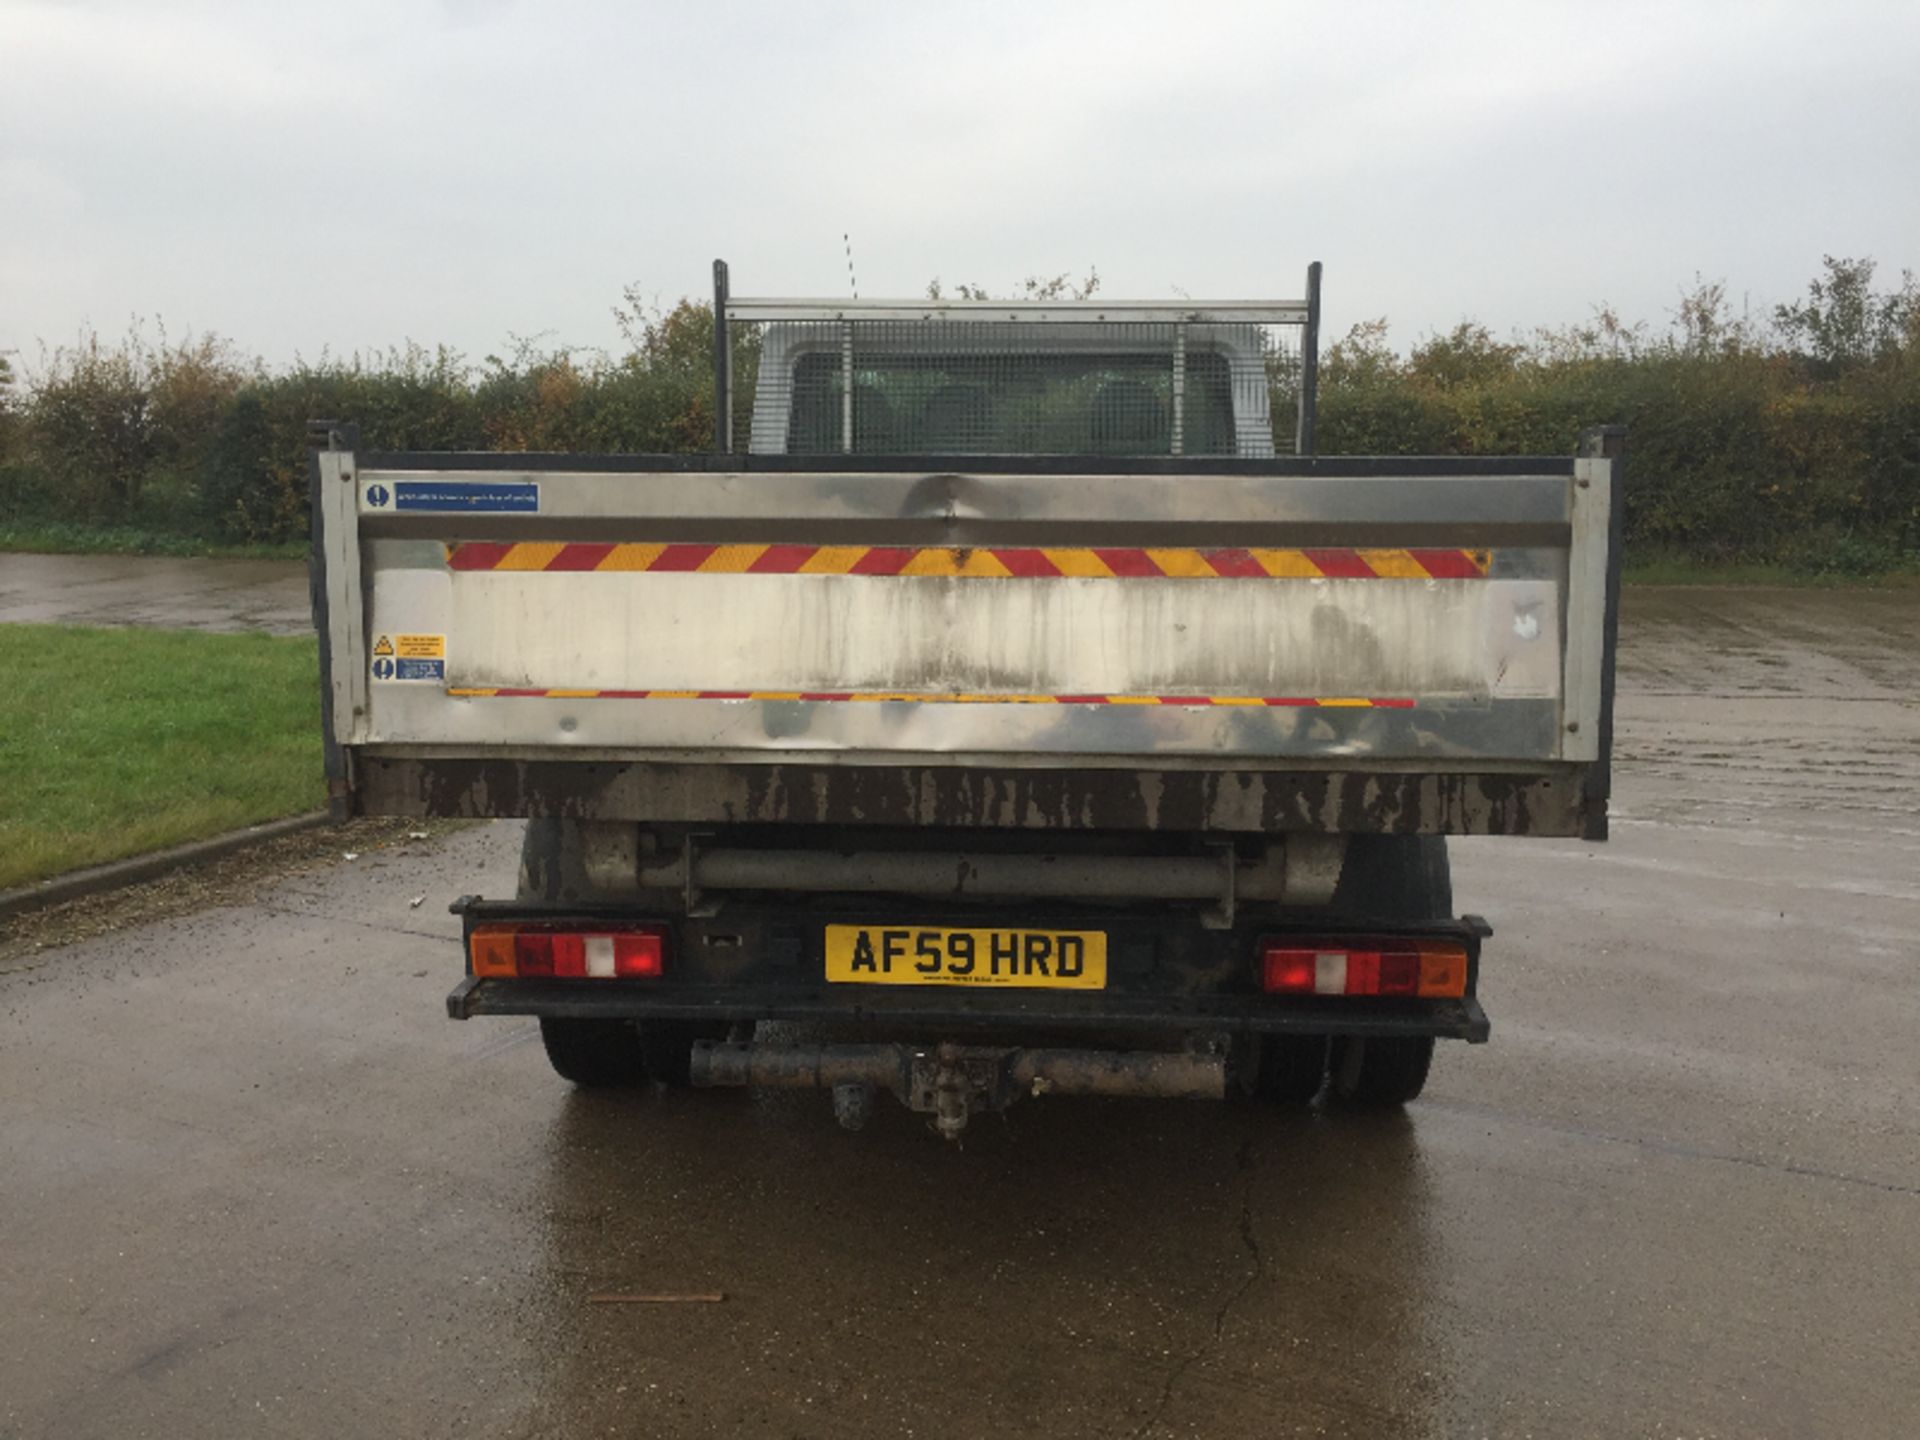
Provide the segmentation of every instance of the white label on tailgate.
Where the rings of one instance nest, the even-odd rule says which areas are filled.
[[[1486,646],[1492,670],[1490,691],[1494,699],[1549,699],[1559,694],[1560,632],[1556,590],[1551,582],[1539,581],[1485,581],[1488,600],[1486,619]]]

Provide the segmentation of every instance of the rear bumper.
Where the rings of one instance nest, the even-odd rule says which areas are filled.
[[[1170,997],[1105,993],[966,993],[964,1006],[934,987],[907,995],[848,995],[846,987],[810,990],[748,986],[702,986],[678,991],[644,982],[485,979],[468,976],[447,996],[448,1013],[454,1020],[493,1015],[682,1020],[725,1022],[756,1020],[853,1024],[880,1034],[932,1028],[959,1033],[1018,1029],[1152,1032],[1203,1031],[1361,1035],[1429,1035],[1478,1043],[1488,1040],[1491,1025],[1477,998],[1415,1002],[1239,996]]]
[[[893,1041],[919,1032],[984,1041],[1022,1030],[1056,1032],[1377,1035],[1428,1035],[1479,1043],[1489,1039],[1490,1024],[1476,997],[1481,942],[1492,929],[1478,916],[1418,924],[1351,917],[1335,921],[1318,912],[1295,920],[1244,912],[1232,930],[1208,929],[1177,907],[1121,908],[1034,903],[1020,905],[1017,921],[995,906],[1003,924],[1105,931],[1111,955],[1107,988],[1070,990],[959,985],[866,985],[826,981],[822,950],[825,925],[844,904],[731,904],[719,919],[637,913],[630,907],[566,906],[466,899],[455,906],[467,930],[489,923],[617,924],[643,922],[669,933],[667,973],[648,979],[465,978],[447,998],[454,1020],[488,1015],[681,1020],[720,1024],[761,1020],[855,1027],[865,1039]],[[1458,1000],[1267,994],[1260,986],[1255,959],[1262,938],[1288,935],[1404,935],[1457,941],[1468,955],[1466,994]],[[862,912],[910,915],[919,924],[978,924],[984,912],[903,897],[863,897]]]

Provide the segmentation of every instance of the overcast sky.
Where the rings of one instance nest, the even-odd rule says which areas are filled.
[[[1297,296],[1308,260],[1324,260],[1329,331],[1384,314],[1401,345],[1471,315],[1500,330],[1583,320],[1598,301],[1661,324],[1696,271],[1763,307],[1801,292],[1825,252],[1878,257],[1886,280],[1920,259],[1920,3],[1604,3],[1100,3],[650,4],[629,0],[72,0],[0,0],[0,345],[33,366],[39,344],[158,315],[172,332],[214,330],[273,360],[417,339],[486,354],[514,334],[616,346],[610,308],[629,281],[664,299],[707,291],[713,256],[729,258],[737,294],[846,294],[842,232],[850,232],[862,294],[920,293],[933,275],[1010,291],[1025,274],[1098,267],[1108,296]]]

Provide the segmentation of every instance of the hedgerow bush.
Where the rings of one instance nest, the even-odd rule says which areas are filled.
[[[1910,562],[1920,553],[1920,294],[1911,275],[1894,292],[1874,292],[1871,262],[1830,259],[1806,302],[1779,307],[1770,325],[1730,313],[1722,286],[1704,283],[1683,298],[1670,332],[1655,337],[1603,311],[1591,325],[1504,343],[1470,321],[1400,357],[1385,342],[1384,321],[1367,322],[1330,347],[1322,366],[1319,447],[1330,454],[1565,454],[1588,425],[1617,422],[1628,427],[1627,537],[1630,551],[1680,553],[1706,562],[1777,561],[1867,573]]]
[[[1364,322],[1326,350],[1321,369],[1319,436],[1322,453],[1421,455],[1567,454],[1590,425],[1621,422],[1630,430],[1626,520],[1630,548],[1709,561],[1789,561],[1842,572],[1878,572],[1920,556],[1920,296],[1910,275],[1893,291],[1875,291],[1872,262],[1830,259],[1804,299],[1762,321],[1730,311],[1722,286],[1698,284],[1659,335],[1602,311],[1587,325],[1503,340],[1469,321],[1400,353],[1388,343],[1385,320]],[[149,341],[138,327],[114,344],[90,334],[48,355],[21,380],[0,358],[0,519],[32,516],[72,523],[142,527],[228,542],[278,542],[306,534],[307,423],[316,417],[354,421],[368,449],[677,452],[707,448],[713,432],[712,311],[696,301],[657,310],[630,288],[615,311],[626,345],[618,356],[521,342],[476,364],[454,351],[417,346],[270,369],[216,338]],[[735,349],[736,435],[745,436],[757,353],[744,338]]]

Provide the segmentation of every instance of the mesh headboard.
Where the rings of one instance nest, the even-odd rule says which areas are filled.
[[[1307,302],[962,302],[733,300],[721,290],[715,298],[725,316],[724,363],[730,398],[718,437],[724,450],[740,442],[756,454],[1233,456],[1259,458],[1304,451],[1303,420],[1310,426],[1312,327]]]

